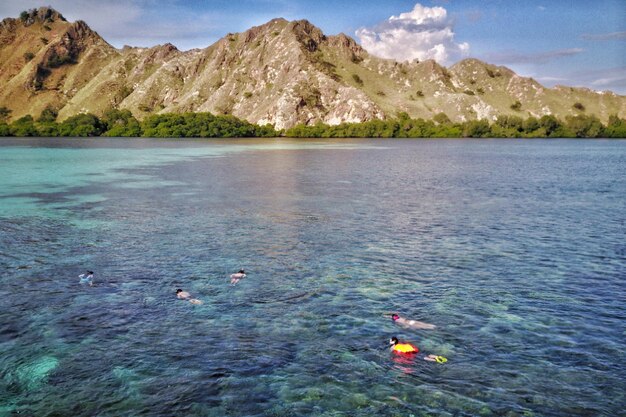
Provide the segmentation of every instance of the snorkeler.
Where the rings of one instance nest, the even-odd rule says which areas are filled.
[[[433,329],[437,327],[435,325],[410,319],[402,318],[398,314],[394,313],[390,316],[395,323],[405,328],[418,329]]]
[[[236,284],[242,279],[246,277],[245,271],[242,269],[241,268],[238,272],[230,275],[231,281],[231,285],[235,285]]]
[[[202,301],[198,299],[192,299],[190,293],[179,288],[179,289],[176,290],[176,295],[178,299],[180,299],[188,301],[193,304],[197,305],[202,304]]]
[[[94,273],[95,272],[87,270],[86,273],[78,275],[80,280],[79,283],[82,284],[88,284],[89,286],[93,286],[93,277]]]
[[[390,343],[392,352],[398,354],[407,355],[411,355],[419,353],[419,348],[409,343],[400,343],[397,337],[392,337],[389,342]],[[433,362],[442,363],[447,362],[447,358],[438,355],[430,354],[422,358],[425,360]]]
[[[391,350],[395,353],[408,354],[415,354],[419,352],[419,349],[415,346],[409,343],[399,343],[398,337],[392,337],[389,342],[391,346]]]

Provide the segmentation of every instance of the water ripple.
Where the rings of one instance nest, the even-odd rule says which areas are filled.
[[[618,416],[624,408],[625,381],[623,342],[626,331],[625,177],[626,149],[620,141],[452,141],[238,142],[111,140],[43,143],[24,139],[30,148],[0,144],[2,189],[0,207],[0,416],[22,415],[125,416],[378,416],[383,415],[532,416]],[[396,357],[387,350],[387,339],[393,335],[418,345],[423,355],[413,358]],[[438,325],[435,330],[407,330],[393,325],[390,311]],[[183,288],[204,302],[197,306],[175,298],[174,289]],[[79,285],[77,276],[87,268],[96,271],[94,287]],[[230,287],[229,274],[244,267],[249,277]],[[445,366],[422,360],[430,352],[448,357]]]

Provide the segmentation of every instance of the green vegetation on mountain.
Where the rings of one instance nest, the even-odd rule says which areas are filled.
[[[0,107],[0,122],[6,122],[8,119],[12,111],[8,108],[3,106],[4,107]]]
[[[129,110],[109,109],[101,119],[92,114],[82,114],[71,117],[61,122],[55,122],[56,112],[47,107],[36,121],[30,114],[10,123],[0,122],[0,136],[85,137],[105,136],[110,137],[211,138],[258,137],[324,138],[532,138],[538,137],[553,138],[626,138],[626,121],[614,115],[609,117],[609,123],[605,126],[596,117],[584,115],[570,116],[562,121],[553,116],[523,119],[517,116],[500,116],[491,124],[485,119],[454,123],[443,113],[436,115],[433,120],[413,119],[406,113],[400,113],[396,118],[385,120],[376,120],[360,123],[344,123],[337,125],[318,123],[314,125],[297,125],[285,131],[276,131],[271,125],[259,126],[229,115],[214,115],[209,113],[162,114],[149,116],[142,122],[136,119]]]
[[[626,138],[626,120],[621,119],[614,115],[609,117],[608,124],[606,128],[604,134],[605,132],[606,137],[617,138]]]
[[[171,114],[153,115],[146,119],[142,124],[143,132],[143,136],[150,137],[205,137],[209,138],[224,137],[273,137],[277,136],[277,132],[270,126],[258,126],[239,119],[233,116],[216,116],[210,113],[187,113],[183,114]]]
[[[141,123],[127,110],[109,109],[102,118],[92,114],[80,114],[69,118],[61,122],[55,122],[55,112],[47,108],[36,121],[31,115],[25,116],[9,124],[0,121],[0,136],[9,136],[26,137],[30,136],[53,137],[93,137],[97,136],[120,137],[193,137],[215,138],[220,137],[226,138],[239,137],[274,137],[279,136],[280,132],[275,131],[271,125],[258,126],[232,116],[221,116],[207,113],[164,114],[150,116]]]
[[[9,127],[9,134],[12,136],[26,137],[31,136],[37,136],[38,132],[34,125],[34,121],[32,116],[28,115],[20,118],[14,121]]]
[[[105,112],[103,120],[106,125],[106,131],[103,136],[116,137],[137,137],[142,136],[143,131],[140,123],[132,114],[129,110],[123,110],[111,109]]]
[[[342,138],[346,137],[363,138],[517,138],[626,138],[626,120],[611,115],[608,126],[604,126],[596,117],[583,115],[567,117],[564,123],[553,116],[544,116],[539,119],[531,118],[525,120],[515,116],[499,116],[493,124],[484,119],[467,121],[462,123],[453,123],[443,114],[436,116],[439,121],[410,118],[405,112],[394,119],[382,121],[377,120],[363,123],[346,123],[332,126],[319,123],[313,126],[299,125],[285,131],[283,136],[301,138]]]

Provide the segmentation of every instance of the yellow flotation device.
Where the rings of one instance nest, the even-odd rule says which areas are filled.
[[[393,346],[393,351],[399,353],[418,353],[419,349],[416,347],[408,343],[398,343]]]
[[[436,356],[435,358],[436,362],[442,364],[447,362],[447,358],[446,358],[442,356]]]

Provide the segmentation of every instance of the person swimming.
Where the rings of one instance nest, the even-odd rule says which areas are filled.
[[[435,325],[419,321],[400,317],[398,314],[394,313],[391,316],[392,320],[397,324],[405,328],[418,329],[433,329],[437,327]]]
[[[391,350],[395,353],[404,354],[415,354],[419,352],[419,348],[409,343],[400,343],[397,337],[392,337],[389,342],[391,346]]]
[[[406,355],[405,354],[411,355],[419,353],[419,348],[409,343],[400,343],[397,337],[392,337],[389,342],[393,353]],[[424,360],[433,362],[442,363],[440,364],[447,362],[447,358],[438,355],[430,354],[423,357]]]
[[[178,299],[180,299],[188,301],[193,304],[197,305],[202,304],[202,301],[198,299],[192,299],[190,293],[179,288],[179,289],[176,290],[176,295]]]
[[[88,284],[89,286],[93,286],[93,277],[94,273],[95,272],[87,270],[86,273],[78,275],[80,280],[79,283],[82,284]]]
[[[230,275],[231,281],[231,285],[235,285],[236,284],[242,279],[246,277],[245,271],[242,269],[241,268],[238,272]]]
[[[177,298],[186,300],[190,298],[191,297],[190,293],[179,288],[176,291]]]

